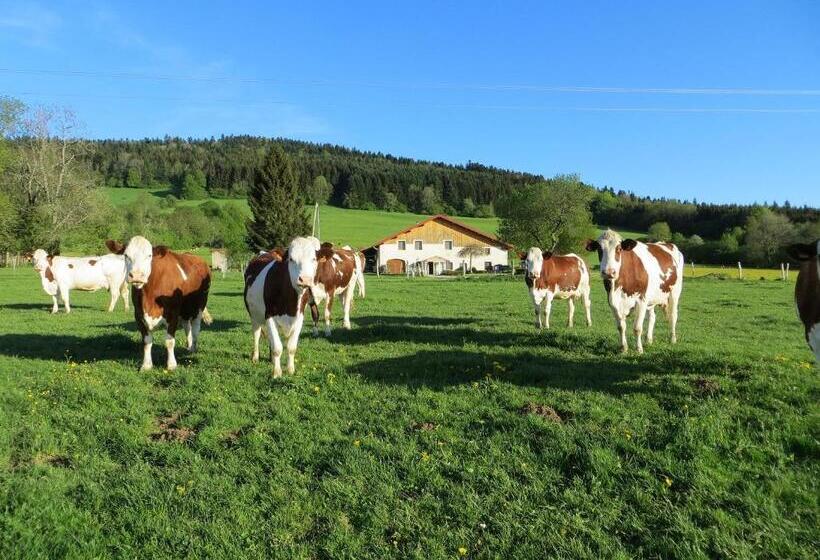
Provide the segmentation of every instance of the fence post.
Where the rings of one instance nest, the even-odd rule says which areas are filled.
[[[788,281],[789,271],[790,267],[790,263],[788,261],[786,264],[784,281]]]
[[[695,277],[695,265],[694,261],[691,262],[692,276]]]
[[[780,265],[781,280],[785,281],[785,268],[784,263],[781,262]]]
[[[743,275],[742,266],[740,261],[738,261],[738,271],[739,279],[743,280]]]

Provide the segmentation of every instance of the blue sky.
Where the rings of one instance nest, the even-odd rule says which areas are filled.
[[[0,2],[0,95],[15,96],[31,104],[59,104],[74,107],[90,137],[217,136],[224,133],[282,136],[452,163],[471,161],[543,174],[579,173],[585,181],[650,195],[716,202],[780,201],[820,206],[820,2],[607,2],[187,2]]]

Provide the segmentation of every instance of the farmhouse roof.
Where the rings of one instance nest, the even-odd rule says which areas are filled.
[[[512,250],[513,246],[500,240],[495,236],[477,229],[444,214],[437,214],[382,239],[373,244],[370,248],[375,248],[429,222],[436,221],[443,222],[453,228],[462,230],[470,235],[479,239],[491,245],[497,246],[508,250]]]

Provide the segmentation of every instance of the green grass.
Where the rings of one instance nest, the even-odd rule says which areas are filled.
[[[130,312],[104,313],[105,294],[74,293],[72,315],[48,315],[49,302],[31,269],[0,272],[0,558],[169,558],[457,558],[530,558],[815,558],[818,541],[818,377],[794,313],[790,283],[693,279],[684,286],[678,346],[666,343],[666,323],[659,317],[656,342],[643,356],[618,354],[614,327],[597,278],[593,287],[593,327],[565,328],[566,305],[555,303],[552,331],[536,332],[523,282],[488,278],[458,280],[367,277],[367,299],[355,301],[352,331],[335,330],[331,339],[302,338],[295,375],[272,380],[269,363],[250,364],[250,328],[242,302],[240,275],[214,278],[209,306],[216,323],[204,329],[198,356],[178,350],[179,370],[138,373],[141,348]],[[157,436],[163,417],[179,414],[175,428],[192,431],[186,441],[165,441]],[[528,402],[552,406],[564,420],[560,424],[519,410]],[[155,363],[164,364],[164,348],[155,345]]]
[[[326,205],[320,207],[321,237],[325,240],[344,245],[348,244],[354,247],[365,248],[390,235],[425,219],[430,216],[420,214],[348,209]],[[166,190],[128,189],[123,188],[105,188],[104,190],[115,205],[122,205],[134,202],[142,193],[162,199],[170,193]],[[483,231],[494,234],[498,231],[499,218],[456,217],[459,221]],[[246,199],[208,199],[220,204],[232,202],[238,203],[250,215]],[[197,206],[206,200],[181,200],[176,203],[180,206]],[[641,237],[645,234],[628,231],[620,231],[626,237]],[[313,216],[313,206],[306,210]]]

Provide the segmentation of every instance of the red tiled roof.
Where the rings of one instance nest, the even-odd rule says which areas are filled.
[[[370,246],[370,248],[375,248],[386,242],[396,238],[416,228],[420,227],[429,222],[438,220],[443,221],[451,226],[465,230],[474,236],[481,239],[489,244],[501,247],[508,250],[513,249],[513,246],[500,240],[492,234],[486,233],[473,227],[456,220],[449,216],[442,214],[438,214],[421,221],[378,241]]]

